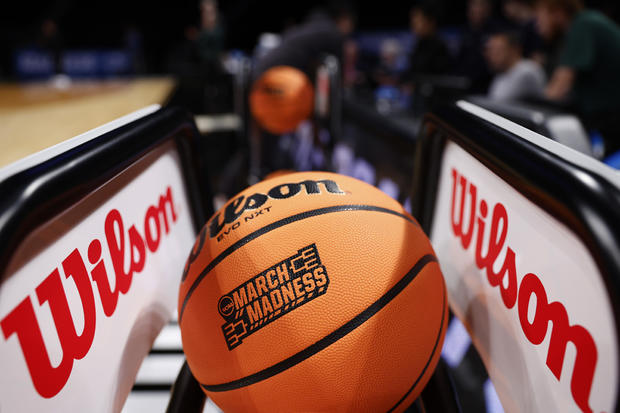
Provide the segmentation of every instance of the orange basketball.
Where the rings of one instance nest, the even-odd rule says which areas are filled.
[[[418,224],[399,203],[372,186],[352,178],[331,173],[307,172],[289,174],[261,182],[240,193],[212,217],[202,230],[190,254],[180,287],[179,318],[184,349],[190,369],[208,396],[225,412],[355,412],[402,411],[418,397],[438,362],[448,317],[446,292],[442,275],[430,242]]]
[[[307,76],[300,70],[287,66],[276,66],[263,73],[253,86],[249,100],[251,113],[261,127],[274,134],[280,134],[292,131],[304,120],[310,116],[313,110],[314,100],[313,86]]]

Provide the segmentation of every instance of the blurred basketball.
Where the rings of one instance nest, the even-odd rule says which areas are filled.
[[[372,186],[352,178],[331,173],[307,172],[288,174],[259,183],[240,193],[211,218],[200,233],[187,261],[179,296],[179,319],[184,349],[190,369],[208,396],[225,412],[318,411],[402,411],[418,397],[438,362],[448,317],[446,290],[440,269],[429,241],[418,224],[399,203]]]
[[[313,110],[314,100],[314,93],[312,83],[302,71],[288,66],[276,66],[263,73],[253,85],[249,100],[251,113],[262,128],[274,134],[280,134],[292,131],[304,120],[310,116]]]

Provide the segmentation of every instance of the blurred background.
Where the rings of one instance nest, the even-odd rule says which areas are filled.
[[[87,77],[115,75],[174,74],[181,66],[194,64],[208,58],[204,53],[207,48],[219,59],[236,52],[251,54],[260,43],[261,35],[266,33],[281,34],[302,23],[314,12],[322,8],[325,12],[349,13],[353,19],[352,32],[346,34],[356,45],[347,47],[351,54],[359,55],[357,64],[364,73],[366,82],[372,83],[377,80],[376,71],[382,69],[405,73],[410,67],[410,58],[419,35],[413,26],[412,8],[419,7],[437,26],[438,33],[448,48],[454,63],[466,52],[474,52],[471,43],[482,47],[490,34],[507,30],[523,33],[524,55],[530,58],[534,52],[552,52],[553,43],[539,40],[535,24],[536,0],[511,0],[403,1],[360,2],[334,1],[233,0],[221,1],[180,0],[175,2],[125,1],[118,0],[82,2],[75,0],[15,2],[0,15],[0,77],[5,80],[40,80],[58,73]],[[607,0],[586,0],[583,5],[588,9],[597,9],[616,23],[620,18],[620,4]],[[97,53],[109,53],[102,59],[93,58],[89,72],[87,62]],[[458,73],[457,67],[452,65],[441,71]],[[75,56],[78,51],[82,53],[81,66]],[[207,39],[206,32],[217,32]]]
[[[45,82],[57,89],[67,90],[77,82],[85,82],[165,76],[173,80],[174,86],[167,102],[186,107],[194,113],[233,112],[233,91],[224,78],[238,71],[240,59],[251,59],[251,66],[298,29],[312,25],[319,15],[337,24],[341,37],[337,55],[341,69],[344,93],[366,102],[380,112],[407,114],[414,121],[438,102],[460,95],[474,95],[498,102],[519,100],[577,114],[592,138],[599,157],[619,149],[615,122],[617,111],[609,98],[620,86],[614,75],[618,62],[613,61],[607,70],[599,68],[606,55],[598,50],[605,49],[611,57],[620,49],[619,2],[599,0],[522,0],[398,1],[364,2],[330,1],[182,0],[173,2],[57,0],[53,1],[15,2],[0,15],[0,79],[6,83]],[[599,26],[614,33],[571,44],[572,56],[584,55],[578,48],[592,50],[593,62],[571,61],[573,73],[587,72],[568,83],[566,73],[555,73],[567,65],[566,39],[573,20],[584,12],[590,13],[581,26],[594,33]],[[607,147],[595,146],[603,140]]]
[[[183,0],[173,2],[125,1],[94,1],[58,0],[54,1],[15,2],[0,15],[0,78],[6,82],[52,81],[57,87],[67,86],[71,80],[97,80],[137,76],[172,75],[179,81],[176,91],[182,96],[172,102],[183,104],[195,112],[227,111],[226,102],[215,102],[224,92],[213,89],[210,103],[192,93],[193,87],[210,79],[217,84],[218,76],[233,71],[234,59],[243,56],[257,58],[280,43],[287,33],[304,24],[321,11],[334,20],[350,19],[342,47],[341,64],[345,89],[376,100],[379,110],[409,109],[423,111],[425,102],[414,97],[422,91],[417,80],[421,75],[459,76],[436,83],[450,91],[486,95],[497,100],[524,99],[549,101],[571,107],[571,100],[545,90],[560,63],[567,27],[560,27],[553,19],[546,33],[541,32],[538,10],[543,2],[552,7],[567,5],[599,12],[615,25],[620,19],[620,8],[617,2],[604,0],[570,1],[503,0],[417,1],[404,2],[387,0],[380,2],[248,0],[211,1]],[[518,97],[492,81],[518,62],[524,59],[533,64],[524,69],[535,77]],[[605,122],[591,122],[595,115],[584,113],[588,123],[601,124]],[[575,111],[585,111],[577,105]]]
[[[19,77],[14,62],[15,54],[27,47],[57,47],[67,49],[121,49],[134,48],[143,54],[143,65],[135,68],[145,73],[167,73],[180,49],[194,37],[201,25],[200,0],[183,0],[171,2],[130,1],[95,1],[86,3],[73,0],[15,2],[0,15],[0,29],[3,40],[1,44],[1,71],[3,79]],[[268,1],[248,0],[230,0],[219,2],[218,7],[222,24],[227,28],[222,50],[240,49],[250,53],[262,32],[279,33],[304,19],[310,10],[322,5],[327,6],[329,2],[301,0],[294,2],[279,0]],[[410,3],[395,1],[383,1],[379,10],[376,2],[364,2],[355,6],[358,16],[358,27],[359,31],[376,30],[407,30]],[[445,22],[451,25],[465,24],[465,1],[459,1],[451,6]]]
[[[174,2],[57,0],[49,1],[14,2],[0,14],[0,135],[4,151],[0,155],[1,166],[152,103],[182,107],[195,115],[199,131],[215,142],[219,132],[233,137],[218,140],[218,152],[205,142],[214,188],[227,196],[275,170],[328,168],[377,182],[385,169],[401,185],[410,177],[411,159],[401,155],[413,152],[424,114],[463,97],[519,124],[616,167],[620,167],[620,108],[615,99],[620,93],[620,3],[607,0],[429,0],[358,2],[343,0],[298,1],[268,0],[179,0]],[[279,113],[258,113],[276,106],[269,96],[258,97],[253,107],[251,93],[270,68],[284,64],[305,73],[312,102],[306,104],[308,112],[287,127],[268,128],[265,118]],[[281,100],[288,109],[302,113],[301,95],[289,94]],[[370,160],[367,164],[351,160],[358,157]]]
[[[225,141],[230,151],[213,159],[220,166],[245,147],[245,164],[256,180],[272,170],[319,167],[321,162],[299,164],[301,156],[284,156],[298,161],[295,166],[277,161],[285,142],[311,139],[317,147],[334,146],[330,138],[340,141],[355,140],[356,151],[389,163],[393,157],[360,137],[368,127],[365,123],[375,115],[415,141],[423,116],[435,107],[464,97],[534,131],[615,166],[620,166],[620,107],[614,99],[620,94],[620,4],[612,0],[429,0],[358,2],[343,0],[300,1],[266,0],[179,0],[174,2],[57,0],[12,3],[0,16],[0,131],[8,156],[2,165],[151,103],[180,106],[195,114],[202,133],[213,133],[213,115],[234,115],[223,120],[237,129],[237,139]],[[303,71],[316,93],[310,129],[299,122],[287,131],[268,130],[248,101],[253,86],[262,74],[277,65],[287,65]],[[332,81],[320,83],[324,71],[338,73]],[[291,95],[289,108],[299,104],[299,99]],[[40,143],[21,149],[36,136]],[[326,55],[334,56],[333,64],[325,66]],[[324,96],[327,90],[336,90],[340,96]],[[337,102],[342,108],[327,107],[327,101]],[[371,137],[381,146],[385,138]],[[42,137],[55,133],[48,141]]]
[[[200,0],[183,0],[163,2],[153,2],[144,0],[124,1],[119,0],[82,2],[75,0],[13,2],[9,7],[5,7],[0,17],[1,49],[1,72],[4,79],[18,77],[14,63],[15,53],[27,47],[58,47],[66,50],[83,49],[130,49],[143,55],[143,65],[135,68],[145,73],[167,73],[179,48],[194,36],[201,25]],[[303,20],[311,10],[332,5],[349,6],[357,15],[356,30],[360,35],[378,31],[409,32],[409,11],[415,3],[390,0],[378,2],[340,2],[299,0],[294,2],[279,0],[228,0],[218,2],[219,17],[226,30],[223,46],[223,50],[239,49],[247,52],[252,51],[262,32],[279,33]],[[447,1],[440,24],[447,29],[463,29],[467,24],[467,0]],[[585,2],[586,6],[600,10],[618,22],[620,7],[617,2],[609,0],[590,0]],[[492,13],[494,18],[507,22],[511,19],[504,11],[503,0],[492,1]]]

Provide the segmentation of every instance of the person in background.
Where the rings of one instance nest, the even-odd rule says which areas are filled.
[[[202,0],[200,5],[201,13],[201,25],[200,30],[195,37],[195,41],[198,58],[202,64],[210,68],[219,65],[219,61],[225,45],[225,30],[219,18],[217,0]]]
[[[355,15],[352,9],[346,6],[330,8],[329,13],[319,9],[311,13],[303,23],[288,30],[282,37],[282,42],[275,48],[258,60],[253,72],[254,80],[271,67],[282,65],[292,66],[305,72],[310,78],[314,77],[313,69],[323,55],[328,54],[335,56],[342,64],[344,43],[353,32],[355,24]]]
[[[519,31],[522,42],[523,55],[525,58],[532,59],[544,65],[545,58],[544,47],[544,43],[536,27],[534,0],[504,0],[503,5],[504,16],[515,26],[515,29]]]
[[[500,30],[502,26],[492,17],[493,6],[491,0],[469,0],[467,7],[467,15],[468,25],[463,34],[463,38],[456,64],[456,74],[464,76],[470,79],[472,83],[471,88],[471,93],[486,93],[491,79],[491,74],[483,54],[485,45],[489,35]]]
[[[363,84],[365,80],[364,73],[358,68],[359,52],[359,48],[356,42],[352,39],[348,39],[344,42],[342,70],[343,80],[343,86],[346,93],[350,93],[357,87]]]
[[[136,74],[146,73],[146,64],[143,45],[143,36],[137,25],[133,23],[127,23],[124,28],[123,39],[123,49],[129,54],[131,61],[131,73]]]
[[[64,42],[58,28],[56,20],[51,18],[45,18],[41,23],[39,32],[36,39],[36,43],[37,47],[50,53],[54,63],[54,71],[57,75],[63,72],[62,64],[62,55],[64,47]]]
[[[377,84],[383,86],[395,86],[400,82],[401,71],[398,64],[402,51],[402,47],[399,41],[393,38],[388,38],[382,42],[380,50],[380,61],[378,66],[374,73],[374,79]]]
[[[222,63],[222,58],[225,45],[225,32],[223,23],[218,10],[217,0],[197,0],[200,21],[199,26],[189,25],[184,28],[184,41],[175,47],[169,57],[168,70],[174,74],[177,79],[177,86],[171,98],[171,104],[183,105],[194,113],[216,113],[228,105],[227,96],[225,74]]]
[[[486,57],[491,68],[496,74],[490,86],[488,95],[491,99],[503,101],[511,101],[532,98],[539,99],[543,96],[545,84],[545,75],[541,66],[533,60],[523,58],[522,44],[518,33],[504,32],[499,32],[490,36],[486,46]]]
[[[300,25],[290,28],[283,36],[280,44],[268,52],[255,63],[251,77],[252,87],[250,95],[250,110],[257,121],[262,117],[262,125],[263,133],[254,150],[265,163],[266,170],[291,169],[289,148],[284,148],[280,142],[280,132],[268,126],[265,120],[268,116],[263,116],[260,112],[266,107],[277,107],[279,97],[285,98],[287,94],[281,92],[287,85],[286,76],[282,76],[283,82],[276,82],[274,74],[285,65],[290,73],[301,72],[305,75],[306,81],[312,85],[316,77],[316,69],[325,55],[331,55],[337,58],[342,68],[344,44],[354,30],[355,22],[354,10],[346,4],[338,4],[326,11],[319,9],[312,12]],[[308,93],[304,93],[282,104],[294,108],[306,107]],[[277,90],[269,84],[281,83]],[[290,88],[298,90],[306,90],[306,84],[302,87]],[[287,112],[297,114],[306,112],[301,110]],[[299,81],[301,77],[290,75]],[[306,82],[298,81],[297,86]],[[278,114],[282,115],[284,111],[280,110]]]
[[[589,129],[597,130],[603,136],[607,154],[620,150],[620,105],[616,102],[620,92],[620,27],[600,12],[585,9],[580,0],[538,0],[536,5],[537,23],[540,34],[547,39],[563,37],[562,45],[557,66],[554,70],[545,92],[547,98],[554,101],[566,101],[571,98]]]
[[[412,7],[410,14],[410,28],[417,38],[417,42],[413,51],[410,57],[409,73],[411,78],[421,74],[431,74],[435,75],[447,73],[451,68],[451,57],[447,47],[438,34],[438,26],[440,18],[440,12],[439,8],[435,2],[428,1]]]

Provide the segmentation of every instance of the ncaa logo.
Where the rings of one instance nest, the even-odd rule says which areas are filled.
[[[226,295],[221,297],[218,303],[218,308],[219,312],[223,317],[227,317],[231,315],[234,310],[234,304],[232,298]]]

